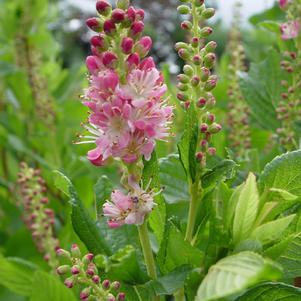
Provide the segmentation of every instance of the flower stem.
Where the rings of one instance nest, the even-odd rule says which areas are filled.
[[[175,301],[185,301],[185,299],[184,288],[181,288],[181,289],[177,291],[174,295],[174,297]]]
[[[147,221],[146,221],[140,226],[138,226],[139,237],[144,257],[145,262],[146,264],[148,276],[154,281],[157,277],[156,269],[155,264],[153,253],[151,247],[148,231],[147,226]]]
[[[189,188],[191,198],[190,203],[189,209],[188,220],[186,231],[185,238],[186,241],[191,242],[193,238],[195,224],[196,220],[198,203],[198,199],[199,195],[198,196],[199,181],[198,177],[197,177],[194,183],[190,183]]]

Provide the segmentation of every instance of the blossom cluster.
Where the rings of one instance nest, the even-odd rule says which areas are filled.
[[[168,136],[169,122],[172,115],[172,107],[168,106],[163,98],[166,90],[161,73],[158,71],[152,58],[147,56],[152,46],[152,41],[150,37],[141,35],[144,27],[144,10],[136,9],[129,5],[128,1],[117,1],[117,6],[114,10],[106,0],[97,1],[96,6],[99,16],[95,18],[88,19],[86,23],[96,33],[91,39],[91,45],[92,55],[87,57],[86,64],[89,71],[89,85],[83,97],[83,102],[91,111],[89,118],[89,125],[84,125],[91,135],[85,136],[86,140],[79,143],[96,143],[96,148],[88,152],[88,159],[95,165],[99,166],[104,165],[109,158],[119,158],[126,163],[136,162],[143,156],[148,161],[155,146],[156,140],[163,140]]]
[[[108,223],[109,227],[114,228],[119,227],[125,224],[131,224],[142,225],[144,221],[146,214],[150,213],[155,205],[154,198],[158,193],[154,193],[154,191],[148,189],[148,187],[144,190],[137,184],[131,176],[129,179],[129,184],[130,190],[128,194],[124,194],[122,191],[118,190],[113,191],[111,195],[111,201],[107,201],[103,206],[103,210],[104,214],[108,219]]]
[[[91,252],[82,256],[79,247],[75,244],[73,244],[70,252],[63,249],[58,249],[56,254],[60,257],[61,261],[65,261],[63,265],[58,266],[56,270],[58,275],[62,276],[66,276],[64,283],[66,287],[71,288],[79,284],[82,288],[80,295],[80,299],[83,300],[110,301],[121,301],[125,300],[125,295],[123,292],[119,292],[120,284],[117,280],[111,283],[108,279],[101,279],[99,275],[97,267],[93,261],[94,256]]]
[[[20,186],[21,198],[23,203],[22,206],[24,210],[23,214],[23,218],[26,225],[31,232],[33,240],[36,244],[39,251],[44,254],[44,257],[52,268],[56,267],[57,263],[56,252],[59,243],[56,237],[55,239],[53,226],[55,222],[55,218],[54,211],[47,207],[49,200],[46,195],[47,193],[46,183],[40,174],[40,170],[31,168],[23,161],[20,165],[20,171],[18,175],[18,182]]]
[[[251,148],[251,138],[249,122],[249,111],[248,106],[245,101],[239,85],[239,80],[237,72],[246,70],[245,63],[245,54],[241,39],[240,26],[240,3],[238,2],[234,8],[234,17],[229,38],[228,52],[230,56],[229,75],[229,82],[228,95],[230,100],[229,105],[228,121],[229,129],[229,138],[231,148],[236,156],[243,157],[246,155],[246,151]]]
[[[204,166],[206,163],[206,154],[214,155],[216,151],[210,144],[213,135],[217,133],[221,130],[221,125],[215,122],[215,115],[209,111],[214,107],[216,102],[215,98],[211,92],[216,87],[217,81],[217,76],[211,73],[217,58],[214,51],[217,46],[216,42],[212,41],[206,43],[206,39],[213,31],[209,26],[201,27],[202,22],[214,16],[215,10],[211,8],[206,8],[203,0],[190,0],[188,1],[180,1],[186,3],[178,7],[178,12],[183,15],[189,15],[191,20],[186,20],[181,23],[181,28],[188,31],[190,38],[189,43],[180,42],[175,45],[178,55],[185,61],[185,65],[183,69],[183,73],[178,75],[178,89],[177,98],[184,103],[185,108],[195,105],[199,108],[198,113],[200,121],[200,126],[199,143],[200,151],[196,155],[197,160]]]
[[[299,49],[301,41],[300,28],[301,5],[296,1],[280,1],[280,7],[286,11],[287,18],[287,22],[281,25],[281,38],[285,40],[291,39],[295,46],[295,50],[291,47],[288,48],[291,50],[283,52],[283,58],[281,62],[281,67],[284,72],[284,78],[281,82],[283,89],[281,95],[281,99],[276,110],[278,119],[281,123],[281,125],[277,130],[275,136],[283,147],[288,151],[293,150],[298,148],[300,136],[297,131],[294,123],[296,120],[300,120],[301,108],[301,83],[300,66],[301,58]]]

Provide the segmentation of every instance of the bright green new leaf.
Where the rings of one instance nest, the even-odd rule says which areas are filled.
[[[195,301],[207,301],[214,300],[225,297],[238,293],[251,286],[263,280],[275,280],[281,276],[281,271],[279,266],[269,260],[264,259],[263,257],[255,253],[246,251],[230,256],[224,258],[212,266],[200,286]]]
[[[246,182],[242,186],[238,199],[235,211],[234,219],[233,224],[233,240],[235,244],[247,238],[251,232],[257,215],[259,202],[259,196],[256,183],[256,177],[250,172]]]
[[[287,228],[296,216],[295,214],[286,217],[280,218],[276,220],[266,223],[258,227],[252,232],[251,237],[252,238],[259,241],[264,245],[280,239],[283,233]]]
[[[301,289],[296,287],[291,286],[283,283],[277,283],[265,283],[254,287],[249,290],[244,294],[236,299],[234,301],[255,301],[253,300],[260,301],[297,301],[301,300]]]

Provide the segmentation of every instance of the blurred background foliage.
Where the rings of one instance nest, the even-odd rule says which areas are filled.
[[[0,0],[0,166],[0,254],[27,259],[47,268],[42,258],[36,250],[29,233],[23,225],[19,208],[16,183],[18,166],[21,161],[26,161],[31,165],[42,169],[48,186],[48,191],[52,206],[58,217],[56,227],[62,246],[66,247],[73,241],[79,242],[66,218],[70,209],[63,194],[55,188],[53,170],[59,170],[71,178],[88,208],[94,203],[93,186],[101,174],[105,174],[116,184],[121,175],[112,166],[99,169],[92,166],[84,157],[88,148],[71,143],[76,139],[76,133],[82,131],[80,123],[87,118],[87,112],[80,102],[79,97],[87,83],[84,60],[89,51],[89,39],[91,35],[85,25],[85,19],[92,15],[69,1],[33,0]],[[146,34],[151,36],[154,41],[153,55],[160,66],[168,83],[171,102],[179,109],[176,115],[175,128],[182,129],[183,112],[174,96],[175,75],[180,69],[182,63],[173,49],[175,42],[185,40],[185,34],[179,27],[180,21],[176,11],[177,1],[169,0],[146,1],[138,0],[132,3],[147,9]],[[280,49],[279,35],[266,30],[262,23],[266,20],[280,21],[285,17],[276,4],[271,8],[250,18],[248,26],[242,29],[243,44],[246,52],[246,65],[260,62],[267,57],[271,48]],[[212,39],[217,41],[218,67],[219,84],[215,92],[217,100],[217,119],[224,125],[227,117],[227,81],[229,58],[227,47],[229,28],[225,27],[222,20],[215,19],[213,24],[214,32]],[[249,168],[256,172],[279,152],[277,146],[270,146],[271,132],[268,127],[261,127],[255,119],[252,122],[252,137],[253,145],[258,151],[250,160],[258,159],[258,165],[254,164]],[[219,136],[214,143],[221,157],[227,157],[227,126]],[[164,157],[175,149],[176,136],[167,148],[159,143],[158,148],[159,157]],[[25,298],[17,296],[0,286],[0,300],[22,300]]]

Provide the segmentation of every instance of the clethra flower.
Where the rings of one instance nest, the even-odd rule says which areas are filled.
[[[86,64],[89,71],[89,87],[84,91],[83,104],[91,110],[88,122],[84,127],[90,134],[85,136],[80,136],[83,140],[77,143],[92,143],[97,146],[88,152],[88,158],[93,165],[100,166],[104,165],[109,158],[119,158],[128,163],[137,162],[142,156],[149,161],[157,140],[165,140],[168,134],[172,113],[172,109],[163,97],[167,89],[162,76],[151,57],[145,57],[151,49],[152,41],[150,37],[140,35],[144,26],[143,22],[144,12],[130,7],[123,9],[116,9],[111,12],[106,1],[99,1],[97,10],[102,12],[108,8],[109,13],[104,21],[104,30],[91,39],[93,55],[87,57]],[[117,55],[114,38],[112,30],[121,36],[120,48]],[[124,27],[130,28],[126,35]]]
[[[284,23],[280,26],[281,36],[283,40],[287,40],[296,38],[297,37],[298,37],[300,29],[300,22],[297,20],[293,21],[289,21],[285,23]]]
[[[162,191],[155,193],[151,190],[147,192],[149,185],[144,191],[130,176],[129,183],[131,190],[126,196],[122,191],[117,190],[113,191],[111,195],[111,200],[106,202],[103,206],[103,210],[104,214],[108,219],[108,226],[111,228],[117,228],[125,224],[134,224],[139,225],[143,224],[146,215],[151,212],[155,205],[154,198],[157,195]]]
[[[281,9],[285,9],[289,3],[289,0],[279,0],[279,5]]]

